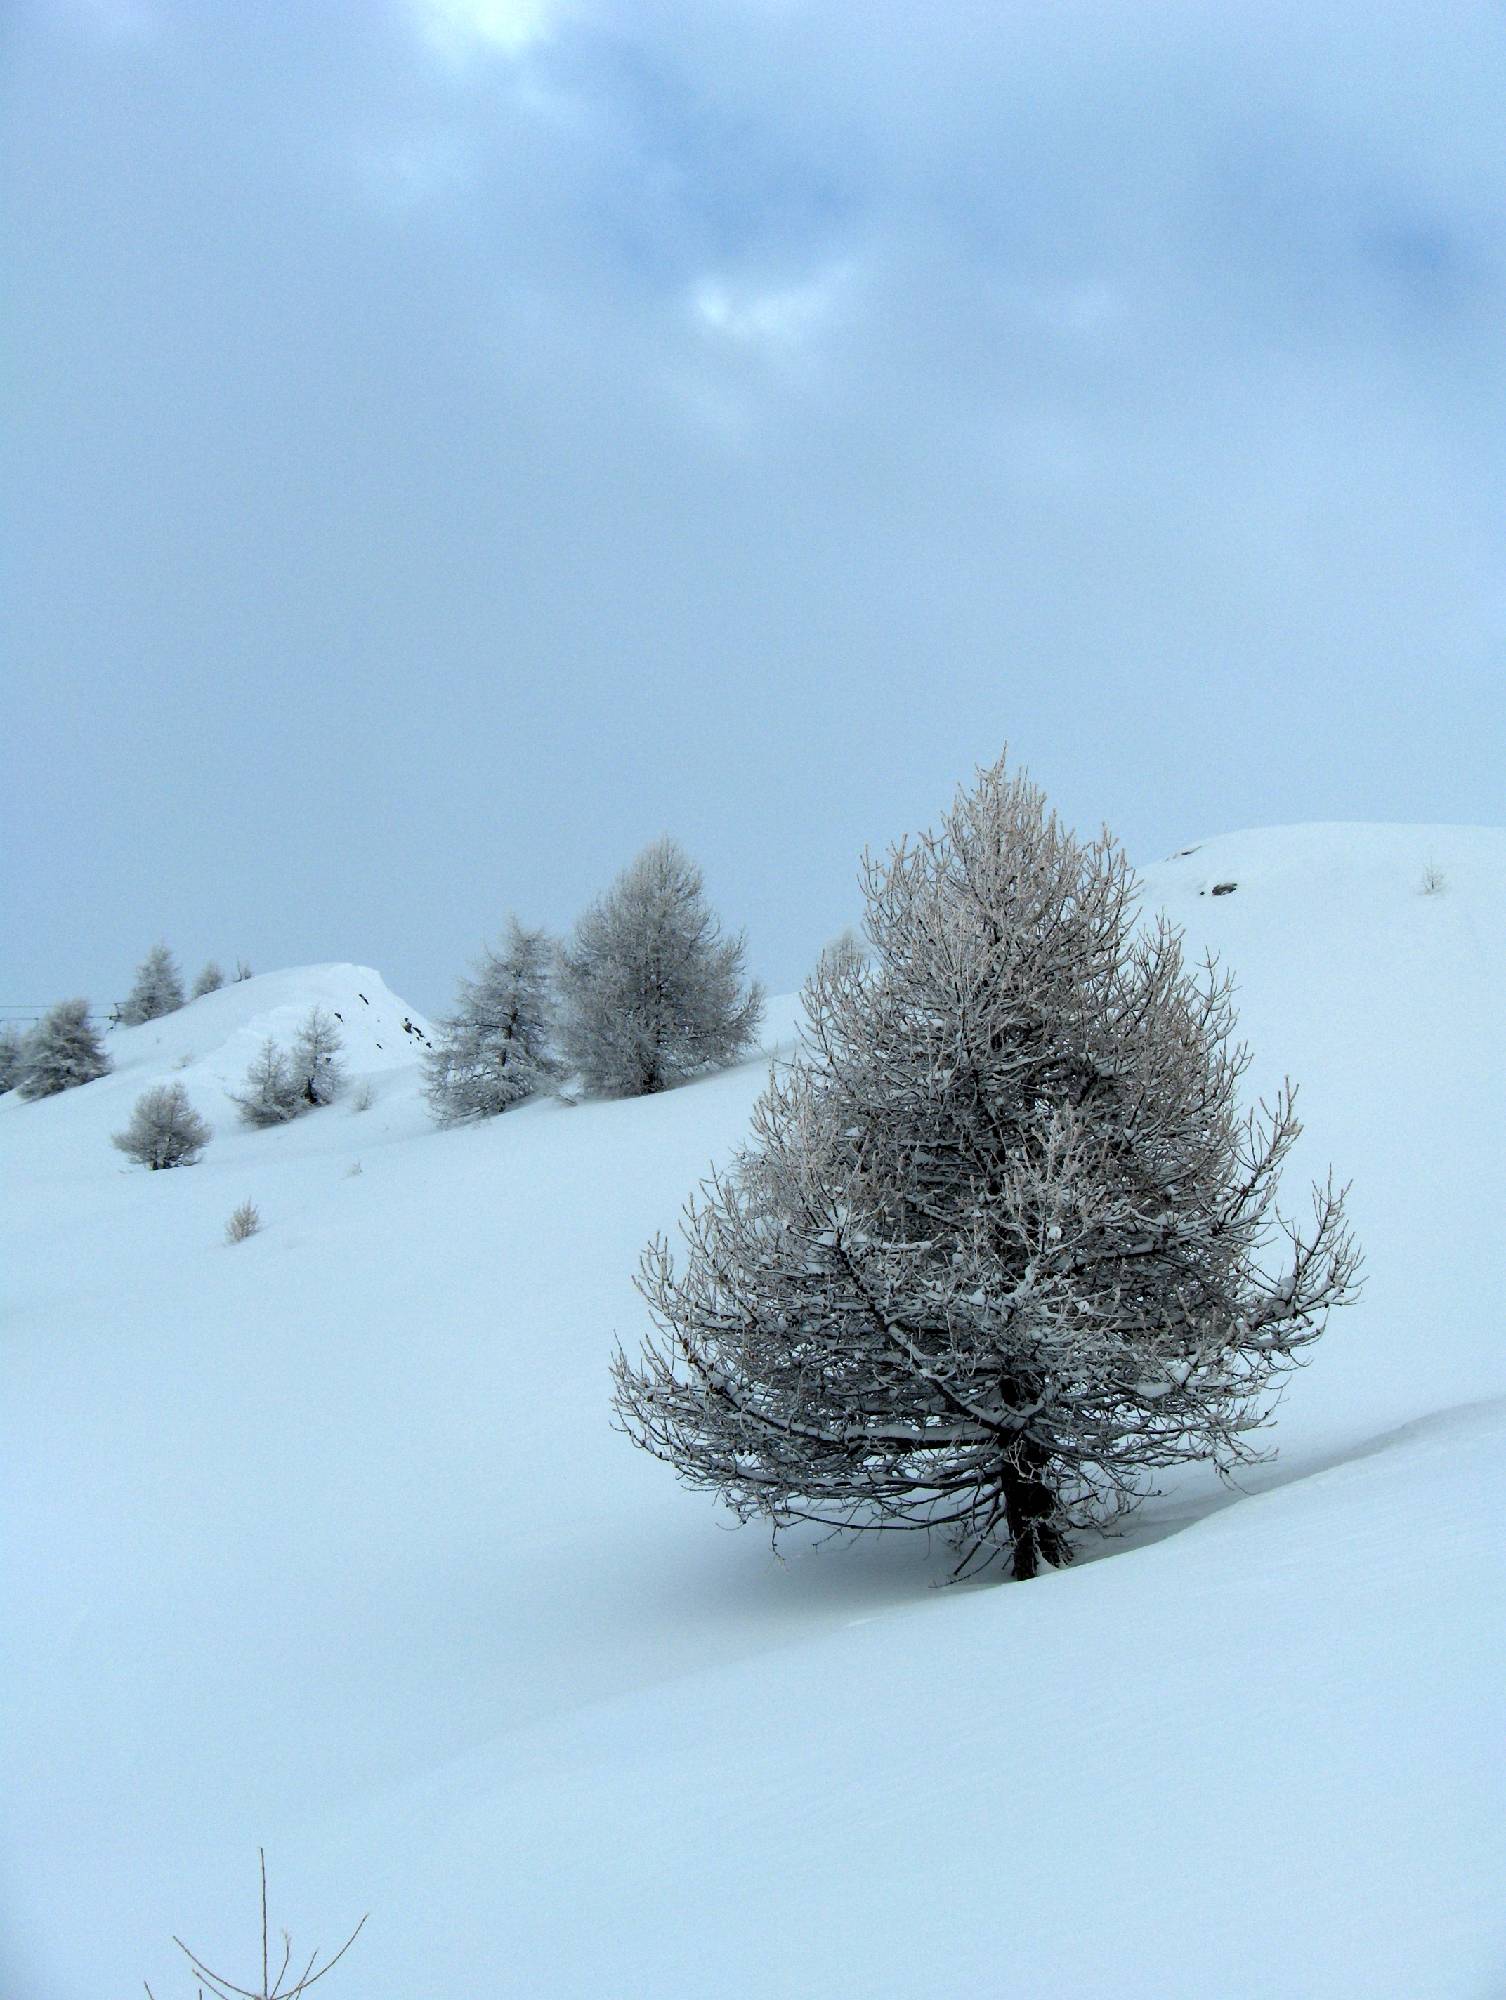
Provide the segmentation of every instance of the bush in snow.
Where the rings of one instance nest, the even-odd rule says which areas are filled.
[[[259,1211],[249,1198],[233,1210],[227,1222],[225,1234],[227,1243],[236,1244],[257,1233],[261,1226]]]
[[[305,1108],[287,1057],[269,1036],[248,1069],[241,1093],[230,1093],[244,1122],[261,1129],[288,1122]]]
[[[551,951],[545,932],[525,929],[510,918],[505,948],[486,951],[473,978],[461,980],[457,1012],[440,1023],[437,1042],[426,1055],[426,1096],[437,1119],[446,1124],[495,1115],[544,1088],[558,1071],[551,1049],[554,1011],[549,979]]]
[[[304,1108],[317,1108],[332,1103],[344,1085],[345,1073],[340,1057],[344,1042],[332,1016],[317,1005],[309,1011],[295,1038],[290,1057],[290,1066]]]
[[[81,1085],[109,1072],[113,1065],[89,1019],[88,1001],[75,998],[56,1005],[29,1034],[22,1045],[21,1071],[16,1086],[22,1097],[36,1100]]]
[[[631,1437],[748,1518],[946,1532],[960,1551],[959,1571],[1005,1556],[1017,1578],[1070,1559],[1075,1534],[1128,1512],[1159,1468],[1209,1458],[1223,1471],[1259,1456],[1249,1437],[1268,1412],[1273,1387],[1353,1288],[1358,1262],[1333,1185],[1315,1192],[1312,1223],[1300,1229],[1274,1210],[1278,1171],[1299,1131],[1288,1086],[1269,1109],[1243,1118],[1236,1089],[1249,1058],[1234,1040],[1229,985],[1210,963],[1194,976],[1168,923],[1138,928],[1131,870],[1108,834],[1086,846],[1047,815],[1041,792],[999,763],[958,799],[939,832],[865,864],[869,966],[845,958],[820,965],[806,988],[803,1049],[757,1105],[752,1144],[689,1207],[683,1272],[660,1240],[646,1250],[639,1281],[660,1333],[637,1364],[616,1358],[616,1410]]]
[[[215,961],[211,960],[204,967],[194,984],[192,997],[198,998],[218,990],[225,984],[225,974]]]
[[[13,1026],[0,1027],[0,1095],[16,1087],[22,1073],[24,1052],[24,1041],[18,1029]]]
[[[1424,867],[1419,886],[1421,894],[1434,895],[1441,893],[1446,886],[1446,877],[1436,862],[1430,861]]]
[[[138,968],[132,989],[120,1010],[120,1019],[126,1025],[139,1025],[181,1008],[184,1003],[184,993],[180,973],[166,944],[158,944]]]
[[[218,2000],[298,2000],[309,1988],[325,1976],[354,1944],[367,1919],[364,1914],[342,1946],[322,1966],[317,1948],[309,1957],[301,1973],[296,1971],[291,1938],[286,1930],[281,1933],[283,1948],[280,1964],[269,1932],[265,1850],[259,1850],[261,1877],[261,1984],[255,1987],[240,1985],[208,1967],[199,1956],[176,1935],[173,1940],[186,1959],[201,2000],[206,1989]],[[151,1987],[146,1985],[148,2000],[155,2000]]]
[[[237,984],[249,980],[253,975],[251,967],[243,960],[238,960],[234,977]]]
[[[136,1102],[129,1125],[124,1131],[113,1136],[112,1143],[136,1162],[157,1171],[195,1163],[212,1135],[211,1128],[194,1110],[182,1085],[174,1083],[147,1090]]]
[[[559,956],[563,1005],[562,1046],[567,1065],[579,1071],[588,1090],[611,1096],[647,1095],[735,1061],[751,1044],[762,1010],[762,991],[756,982],[744,985],[744,944],[741,936],[726,938],[705,901],[701,873],[673,840],[664,839],[647,848],[579,922],[572,941]]]

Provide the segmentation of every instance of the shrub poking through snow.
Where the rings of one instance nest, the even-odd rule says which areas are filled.
[[[248,1199],[233,1210],[226,1224],[225,1236],[228,1244],[236,1244],[245,1240],[259,1231],[261,1224],[259,1213],[254,1203]]]
[[[745,984],[743,937],[726,937],[705,901],[701,873],[673,840],[663,839],[646,849],[581,920],[560,958],[563,1051],[567,1064],[580,1072],[587,1091],[609,1096],[647,1095],[734,1062],[750,1047],[761,1014],[763,997],[758,983]]]
[[[22,1098],[39,1099],[85,1084],[111,1071],[112,1063],[90,1021],[88,1002],[81,998],[57,1003],[26,1038],[22,1046],[21,1069],[16,1086]]]
[[[113,1136],[112,1143],[134,1161],[155,1171],[195,1164],[212,1135],[211,1128],[192,1106],[182,1085],[174,1083],[148,1089],[136,1102],[127,1129]]]
[[[241,1093],[230,1093],[244,1122],[258,1128],[265,1128],[289,1122],[304,1108],[297,1083],[285,1053],[278,1048],[274,1039],[268,1037],[248,1069]]]
[[[204,967],[194,984],[192,998],[202,997],[220,989],[225,985],[225,975],[217,963],[211,959]]]
[[[550,984],[551,947],[544,931],[526,929],[510,918],[504,948],[485,951],[473,977],[461,981],[457,1011],[442,1022],[436,1044],[425,1055],[427,1099],[436,1118],[444,1125],[493,1116],[549,1086],[559,1070],[553,1054],[554,1008]]]
[[[167,946],[160,943],[150,952],[137,971],[131,992],[120,1008],[120,1019],[124,1025],[139,1025],[179,1009],[184,1005],[184,992],[180,973]]]
[[[870,961],[829,955],[806,986],[803,1048],[757,1104],[751,1145],[688,1206],[683,1270],[660,1239],[645,1251],[639,1282],[659,1331],[638,1362],[616,1357],[616,1411],[629,1436],[748,1519],[946,1532],[959,1551],[958,1573],[1004,1559],[1018,1578],[1070,1560],[1076,1536],[1129,1512],[1160,1469],[1203,1458],[1225,1471],[1261,1456],[1250,1437],[1268,1414],[1275,1386],[1355,1286],[1358,1260],[1334,1186],[1314,1191],[1312,1220],[1301,1228],[1275,1211],[1278,1172],[1299,1132],[1291,1086],[1249,1117],[1236,1101],[1248,1053],[1234,1041],[1230,987],[1211,964],[1190,973],[1169,923],[1138,927],[1131,869],[1109,835],[1085,845],[1047,814],[1043,794],[1000,762],[958,797],[940,830],[864,864]]]
[[[261,1964],[260,1985],[241,1985],[213,1970],[178,1936],[172,1940],[187,1960],[193,1980],[201,1995],[205,1989],[219,2000],[297,2000],[333,1968],[357,1940],[366,1920],[364,1914],[342,1946],[322,1966],[317,1948],[310,1956],[300,1972],[296,1971],[291,1937],[285,1930],[281,1934],[282,1949],[280,1962],[269,1929],[265,1852],[259,1849],[261,1890]],[[155,2000],[151,1987],[146,1985],[148,2000]]]

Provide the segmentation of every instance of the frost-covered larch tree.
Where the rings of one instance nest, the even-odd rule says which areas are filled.
[[[725,936],[705,900],[701,873],[674,841],[665,838],[647,848],[578,923],[573,939],[560,954],[561,1038],[566,1065],[579,1072],[588,1091],[610,1096],[648,1095],[737,1060],[751,1044],[762,1011],[763,995],[758,982],[744,983],[744,939]]]
[[[193,1108],[182,1085],[176,1082],[146,1090],[135,1104],[127,1129],[113,1136],[112,1143],[134,1161],[155,1171],[195,1164],[213,1134],[208,1124]]]
[[[19,1030],[13,1026],[0,1027],[0,1095],[16,1087],[23,1073],[24,1061],[24,1040]]]
[[[616,1359],[616,1408],[629,1436],[748,1519],[947,1532],[959,1551],[959,1572],[1005,1557],[1018,1578],[1069,1561],[1077,1535],[1126,1514],[1164,1468],[1203,1458],[1225,1471],[1252,1460],[1278,1382],[1353,1288],[1358,1262],[1333,1185],[1314,1191],[1311,1220],[1298,1226],[1275,1209],[1278,1173],[1299,1132],[1291,1087],[1249,1115],[1238,1102],[1248,1054],[1235,1040],[1229,985],[1211,963],[1192,973],[1167,922],[1139,924],[1131,869],[1109,835],[1085,845],[1047,813],[1042,793],[999,763],[960,796],[939,831],[864,864],[870,962],[829,954],[808,985],[802,1050],[757,1105],[752,1143],[688,1207],[683,1269],[660,1240],[646,1250],[639,1281],[659,1330],[640,1360]]]
[[[88,1001],[80,998],[57,1003],[22,1042],[22,1069],[16,1086],[22,1098],[40,1099],[89,1082],[109,1072],[113,1064],[90,1020]]]
[[[456,1012],[442,1022],[435,1046],[426,1055],[426,1096],[437,1119],[445,1125],[494,1115],[548,1087],[559,1067],[553,1055],[554,1007],[550,981],[552,950],[546,934],[509,920],[506,942],[500,950],[486,949],[473,977],[461,980]]]
[[[241,1093],[230,1093],[244,1122],[258,1128],[266,1128],[289,1122],[306,1108],[287,1057],[273,1038],[267,1037],[247,1070]]]
[[[344,1044],[338,1027],[332,1015],[317,1005],[308,1012],[295,1037],[289,1060],[293,1076],[304,1108],[327,1106],[336,1099],[345,1082],[345,1070],[340,1059]]]
[[[212,960],[206,963],[196,980],[192,992],[192,998],[202,997],[222,988],[225,984],[225,975],[216,961]]]
[[[185,1002],[181,974],[166,944],[159,944],[150,951],[137,970],[133,987],[120,1009],[120,1019],[124,1025],[139,1025],[181,1008]]]

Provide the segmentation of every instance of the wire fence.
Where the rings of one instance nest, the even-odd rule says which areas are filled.
[[[53,1003],[0,1003],[0,1028],[28,1029],[37,1025],[50,1010]],[[87,1017],[91,1026],[108,1030],[121,1023],[122,1001],[111,1002],[107,1012],[91,1009]]]

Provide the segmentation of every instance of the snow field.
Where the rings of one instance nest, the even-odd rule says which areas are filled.
[[[1487,1995],[1506,1987],[1506,1675],[1499,1523],[1506,1500],[1506,1343],[1500,1340],[1506,835],[1476,828],[1305,827],[1226,836],[1146,872],[1147,896],[1234,967],[1255,1089],[1297,1076],[1307,1125],[1286,1196],[1333,1161],[1351,1196],[1369,1284],[1291,1384],[1274,1435],[1282,1456],[1231,1494],[1195,1474],[1070,1571],[1017,1585],[934,1590],[948,1560],[906,1536],[823,1549],[795,1536],[782,1563],[611,1431],[606,1358],[645,1325],[630,1279],[639,1248],[742,1136],[764,1063],[640,1103],[526,1106],[484,1126],[436,1132],[422,1102],[411,1013],[364,967],[268,974],[111,1039],[113,1076],[35,1106],[0,1098],[5,1185],[0,1686],[0,1994],[7,2000],[89,2000],[149,1978],[159,2000],[192,1991],[167,1939],[175,1930],[234,1976],[253,1967],[256,1845],[268,1848],[274,1922],[333,1948],[368,1907],[367,1932],[322,1992],[398,2000],[424,1995],[937,1997],[961,1989],[1117,1999]],[[350,1071],[374,1090],[267,1133],[244,1130],[226,1097],[268,1031],[288,1038],[314,1002],[342,1014]],[[179,1079],[216,1132],[200,1166],[162,1176],[129,1170],[107,1142],[147,1085]],[[263,1233],[228,1248],[224,1219],[249,1195]],[[794,1010],[778,1002],[765,1040],[787,1044]]]

